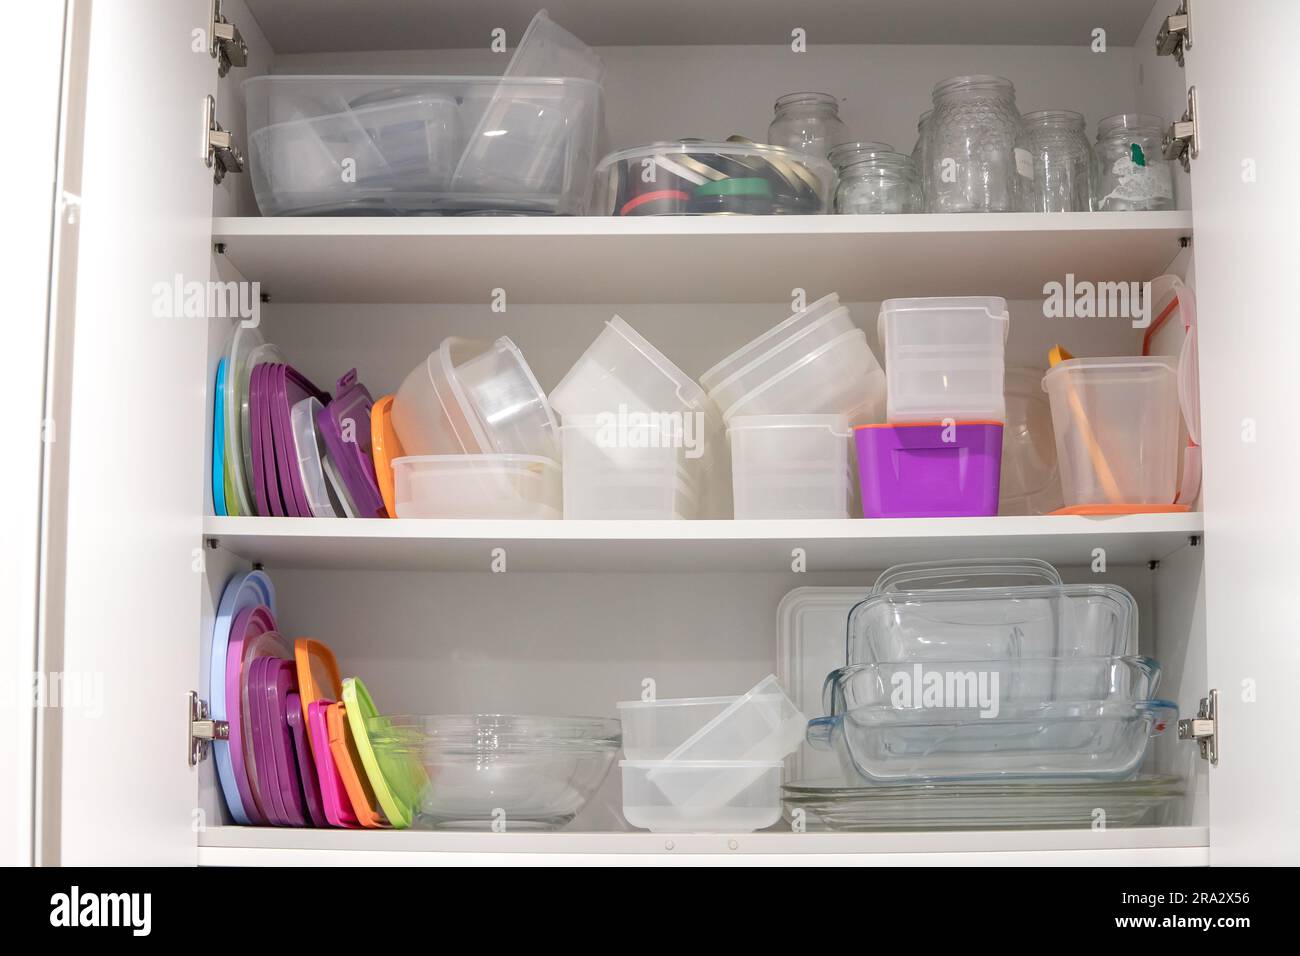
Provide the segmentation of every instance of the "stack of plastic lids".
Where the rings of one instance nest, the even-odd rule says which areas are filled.
[[[396,767],[377,758],[372,739],[379,713],[360,678],[342,678],[335,656],[325,644],[309,638],[286,639],[277,630],[274,586],[265,571],[235,575],[227,584],[218,607],[212,641],[210,701],[212,718],[228,722],[229,739],[214,741],[218,777],[226,807],[235,823],[250,825],[334,827],[403,828],[410,825],[421,782],[418,765]]]

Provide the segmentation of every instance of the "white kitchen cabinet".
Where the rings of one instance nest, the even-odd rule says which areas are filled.
[[[1287,485],[1300,469],[1286,421],[1297,395],[1290,367],[1300,348],[1286,276],[1300,246],[1288,230],[1292,199],[1288,40],[1300,26],[1300,8],[1283,0],[1197,1],[1185,69],[1152,50],[1156,29],[1177,0],[1000,0],[983,4],[756,0],[744,31],[695,3],[625,4],[549,3],[554,18],[599,47],[610,69],[605,93],[610,145],[765,130],[775,96],[802,87],[839,92],[851,127],[907,150],[934,81],[961,72],[997,72],[1015,80],[1021,108],[1070,107],[1096,119],[1136,108],[1173,119],[1196,84],[1201,141],[1175,212],[1134,214],[612,220],[259,219],[245,174],[215,184],[202,156],[203,101],[212,94],[220,122],[244,143],[240,79],[265,72],[500,72],[504,62],[485,49],[494,26],[515,37],[537,7],[522,0],[490,5],[414,0],[318,5],[302,0],[223,0],[249,46],[249,62],[223,79],[192,31],[207,29],[211,0],[129,0],[96,6],[90,26],[74,327],[53,338],[66,392],[63,458],[45,451],[56,489],[43,519],[55,538],[43,558],[40,637],[49,668],[103,677],[100,712],[70,709],[43,721],[35,760],[38,862],[331,863],[553,862],[598,856],[615,862],[1200,864],[1300,862],[1299,768],[1287,721],[1297,658],[1291,600],[1297,513]],[[262,331],[321,385],[356,365],[375,396],[385,393],[446,334],[512,335],[549,389],[615,310],[695,375],[783,313],[791,290],[839,291],[868,329],[882,297],[981,291],[1013,298],[1011,359],[1040,365],[1056,340],[1089,354],[1137,353],[1141,334],[1122,321],[1041,319],[1041,285],[1066,278],[1141,281],[1170,270],[1194,274],[1199,294],[1205,461],[1203,511],[1099,520],[1051,517],[869,522],[439,522],[213,518],[208,492],[211,384],[230,323],[156,314],[157,282],[239,278],[263,283]],[[284,632],[324,639],[391,712],[612,712],[650,676],[671,697],[739,690],[775,668],[776,605],[795,586],[864,584],[896,561],[979,554],[1043,557],[1086,580],[1098,547],[1107,553],[1106,579],[1125,584],[1141,603],[1143,648],[1167,665],[1163,690],[1188,717],[1212,687],[1219,691],[1218,765],[1199,760],[1195,743],[1161,739],[1153,760],[1188,774],[1191,792],[1175,826],[1139,830],[957,833],[658,835],[628,830],[618,817],[617,771],[580,819],[555,835],[298,831],[228,826],[210,760],[186,764],[186,692],[204,689],[213,609],[229,574],[260,562],[276,579]],[[492,548],[509,554],[507,574],[487,570]],[[808,573],[791,572],[791,549],[806,549]],[[793,28],[807,30],[808,52],[788,49]],[[496,287],[509,296],[504,315],[487,305]],[[1094,28],[1106,29],[1106,52],[1093,51]]]

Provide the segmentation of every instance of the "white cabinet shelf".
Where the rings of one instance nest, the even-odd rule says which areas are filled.
[[[1209,864],[1208,831],[1204,826],[1095,830],[925,832],[921,833],[829,833],[655,834],[644,832],[590,833],[468,833],[416,831],[356,831],[236,827],[216,827],[199,834],[200,865],[406,865],[410,866],[479,863],[527,865],[632,863],[662,865],[718,864],[751,865],[778,863],[793,865],[1087,865],[1204,866]]]
[[[1046,281],[1063,282],[1068,272],[1081,281],[1146,281],[1161,273],[1180,251],[1180,240],[1193,234],[1190,211],[1106,213],[845,216],[485,218],[281,218],[239,217],[214,219],[213,242],[222,243],[230,263],[277,301],[486,303],[495,288],[506,288],[510,302],[539,304],[769,302],[788,300],[791,288],[836,289],[844,301],[876,301],[894,296],[970,294],[972,289],[990,289],[1007,298],[1041,298]]]
[[[793,548],[805,549],[808,571],[857,570],[944,556],[1036,556],[1057,564],[1089,564],[1094,548],[1104,548],[1109,565],[1142,563],[1167,557],[1204,531],[1201,513],[1138,515],[1099,519],[1070,516],[868,520],[716,521],[536,521],[207,517],[203,533],[231,553],[270,568],[464,571],[488,569],[493,549],[505,548],[509,570],[558,571],[688,571],[693,570],[790,571]]]

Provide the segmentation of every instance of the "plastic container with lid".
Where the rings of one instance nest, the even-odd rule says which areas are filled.
[[[553,460],[536,456],[488,454],[453,454],[434,456],[408,456],[393,460],[396,511],[399,518],[457,518],[558,519],[562,516],[561,466]]]
[[[860,426],[854,430],[864,518],[893,518],[990,516],[998,514],[999,487],[1003,426],[995,422],[952,422]]]
[[[517,454],[559,459],[555,420],[545,395],[520,351],[507,336],[490,343],[450,337],[405,378],[394,399],[390,415],[395,430],[407,455],[484,454]]]
[[[620,701],[617,705],[623,733],[623,752],[628,761],[661,760],[741,699],[737,696],[717,696],[652,700]]]
[[[800,338],[824,320],[826,316],[839,308],[839,295],[832,292],[797,311],[780,323],[749,342],[714,365],[699,376],[699,384],[711,393],[715,392],[722,383],[732,379],[740,372],[764,356],[775,354],[792,340]]]
[[[947,419],[1003,422],[1005,417],[1004,382],[1005,344],[1010,327],[1005,299],[998,297],[939,297],[884,300],[878,319],[878,336],[885,352],[888,381],[887,419],[890,423],[939,422]]]
[[[779,761],[646,761],[622,760],[623,817],[633,826],[657,832],[752,832],[775,824],[781,816],[780,783],[783,764]],[[665,784],[671,789],[700,793],[730,792],[726,800],[676,803],[664,794]]]
[[[1050,403],[1042,387],[1043,369],[1010,367],[1005,370],[1004,393],[1006,412],[1003,434],[998,513],[1002,515],[1042,515],[1061,507],[1062,502]]]
[[[1180,410],[1177,358],[1122,356],[1118,357],[1069,359],[1051,368],[1041,382],[1050,400],[1065,507],[1096,506],[1173,505],[1178,488]]]
[[[735,138],[727,142],[682,141],[658,143],[618,151],[605,156],[596,167],[595,213],[605,215],[645,215],[648,206],[662,213],[719,214],[814,214],[828,212],[835,172],[825,158]]]
[[[567,519],[691,519],[699,516],[699,489],[688,465],[689,436],[669,423],[646,422],[636,419],[620,423],[617,415],[567,416],[560,429],[563,449],[564,514]],[[687,426],[691,420],[682,416],[675,421]]]
[[[886,387],[885,375],[868,344],[865,332],[854,328],[798,358],[766,381],[740,397],[722,412],[727,423],[739,416],[795,414],[841,414],[847,416],[851,425],[880,421],[883,416]]]
[[[853,457],[850,448],[853,436],[844,415],[733,416],[727,428],[731,445],[734,513],[736,519],[827,518],[851,518],[854,495]]]

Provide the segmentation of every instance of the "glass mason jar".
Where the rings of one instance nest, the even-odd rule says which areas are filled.
[[[775,102],[775,117],[768,130],[768,143],[826,158],[831,147],[850,141],[852,136],[838,114],[838,103],[835,97],[827,93],[802,92],[783,95]]]
[[[1161,118],[1153,115],[1128,113],[1111,116],[1101,120],[1098,126],[1097,149],[1100,167],[1100,175],[1095,208],[1105,211],[1162,210],[1174,209],[1173,179],[1170,163],[1163,158],[1162,143],[1164,124]]]
[[[925,111],[919,118],[917,125],[917,139],[912,150],[911,156],[918,172],[923,197],[924,195],[924,172],[926,168],[925,132],[927,124],[933,113],[933,109]]]
[[[1043,212],[1090,211],[1095,157],[1087,136],[1085,118],[1079,113],[1066,110],[1040,110],[1022,116],[1021,132],[1016,145],[1016,162],[1020,177],[1021,207],[1024,211]]]
[[[1010,212],[1019,209],[1019,191],[1014,149],[1020,125],[1012,82],[989,74],[952,77],[938,84],[933,91],[934,112],[926,125],[923,179],[927,210],[936,213],[980,212]]]
[[[895,149],[891,144],[875,141],[859,141],[842,143],[832,147],[828,153],[827,158],[837,173],[846,167],[858,161],[858,157],[863,157],[876,152],[891,152]]]
[[[859,155],[855,161],[840,170],[834,201],[835,212],[842,214],[893,214],[921,212],[923,208],[919,179],[915,165],[910,156],[892,151],[878,151]]]

